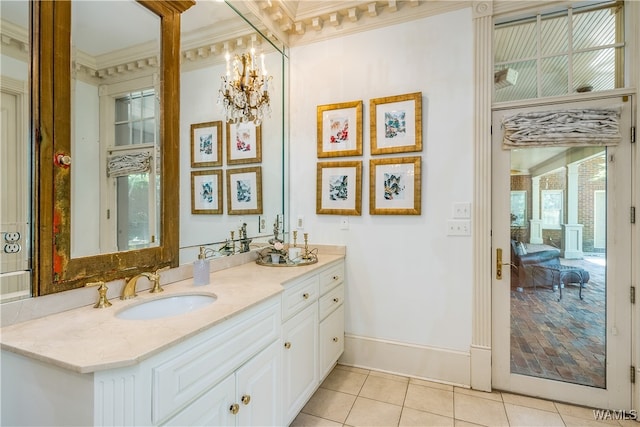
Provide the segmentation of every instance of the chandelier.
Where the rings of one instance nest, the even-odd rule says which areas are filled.
[[[232,123],[245,122],[253,122],[259,126],[265,116],[270,116],[271,110],[268,88],[271,78],[267,73],[264,64],[264,55],[261,55],[261,69],[257,65],[253,47],[250,53],[244,53],[240,55],[235,55],[233,61],[233,73],[231,73],[230,53],[226,53],[226,75],[222,77],[218,101],[222,106],[226,122]]]

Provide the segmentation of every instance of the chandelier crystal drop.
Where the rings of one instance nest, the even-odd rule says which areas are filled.
[[[219,92],[218,102],[222,107],[227,123],[252,122],[259,126],[264,118],[271,115],[270,99],[268,89],[272,77],[268,75],[264,63],[264,55],[261,55],[261,68],[256,64],[255,51],[252,47],[251,53],[244,53],[240,55],[235,55],[232,63],[233,71],[231,67],[230,54],[226,53],[226,75],[222,76],[221,86]]]

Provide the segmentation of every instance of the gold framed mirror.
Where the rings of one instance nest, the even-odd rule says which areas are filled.
[[[157,132],[160,147],[157,156],[159,182],[159,203],[154,216],[160,219],[157,228],[159,237],[151,236],[143,249],[134,249],[126,244],[123,250],[86,256],[72,255],[72,172],[74,168],[73,138],[77,132],[72,119],[73,101],[72,76],[79,68],[73,57],[78,54],[72,48],[72,2],[31,2],[32,12],[31,44],[34,53],[31,69],[32,105],[31,142],[34,148],[33,230],[34,252],[34,295],[43,295],[81,287],[88,281],[117,279],[166,266],[178,266],[178,231],[179,137],[179,103],[165,101],[179,99],[180,59],[180,14],[196,3],[191,0],[156,1],[138,0],[137,4],[159,18],[159,52],[157,88],[159,98],[157,106]],[[82,215],[82,209],[75,209],[75,215]]]

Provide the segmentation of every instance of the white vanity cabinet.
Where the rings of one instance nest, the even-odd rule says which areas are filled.
[[[275,426],[281,424],[281,413],[280,402],[274,397],[280,395],[281,357],[280,343],[276,341],[245,364],[233,374],[208,391],[163,425],[170,426],[252,426],[271,425]]]
[[[282,318],[281,295],[276,295],[166,349],[135,365],[81,374],[9,352],[2,352],[2,374],[11,373],[10,384],[3,379],[2,400],[2,425],[50,425],[140,426],[173,425],[189,426],[212,425],[234,426],[247,425],[282,425],[281,388],[282,367],[281,332]]]
[[[344,313],[343,309],[344,289],[343,281],[344,275],[344,262],[340,261],[331,265],[315,274],[285,285],[283,296],[283,387],[284,425],[290,424],[319,386],[321,382],[335,364],[344,350]]]
[[[103,426],[212,426],[289,425],[323,381],[342,353],[344,344],[344,255],[328,253],[316,265],[287,268],[266,268],[253,263],[219,271],[216,283],[198,290],[216,293],[217,301],[209,306],[179,318],[175,317],[147,320],[124,320],[116,317],[113,310],[96,310],[87,306],[3,328],[1,336],[0,425]],[[191,282],[177,282],[167,293],[193,293]]]

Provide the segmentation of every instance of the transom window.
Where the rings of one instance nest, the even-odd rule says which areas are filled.
[[[500,21],[495,24],[494,85],[494,98],[496,102],[557,96],[580,92],[601,91],[624,87],[623,61],[624,53],[623,2],[599,2],[584,6],[546,12],[535,15]]]

